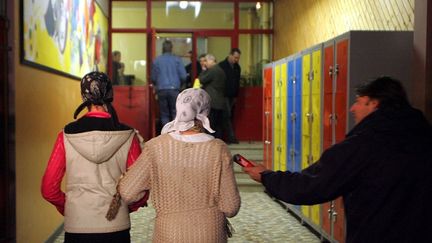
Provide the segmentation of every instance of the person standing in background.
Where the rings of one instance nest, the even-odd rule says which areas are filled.
[[[174,119],[176,112],[175,105],[177,97],[180,91],[181,85],[186,79],[187,75],[181,59],[172,53],[173,45],[171,41],[167,40],[162,43],[162,54],[154,60],[151,70],[151,79],[156,88],[159,106],[160,118],[162,128],[165,124]]]
[[[207,69],[206,64],[206,54],[201,54],[198,59],[199,59],[199,62],[201,67],[201,71],[205,71]]]
[[[122,77],[124,70],[124,65],[125,64],[121,63],[121,52],[116,50],[112,52],[112,84],[114,85],[118,85],[121,83]]]
[[[226,82],[225,78],[225,74],[218,64],[217,66],[216,58],[212,54],[208,54],[205,56],[206,60],[206,70],[200,74],[199,78],[202,88],[208,93],[211,98],[211,111],[209,116],[211,125],[215,130],[214,136],[217,138],[222,139],[224,133],[226,121],[223,120],[227,107],[227,99],[224,95]]]
[[[219,63],[219,66],[224,70],[226,78],[225,96],[228,100],[227,107],[227,111],[223,114],[225,114],[224,119],[228,121],[227,134],[227,143],[233,143],[237,144],[239,143],[235,135],[233,127],[234,116],[234,112],[236,100],[238,96],[240,86],[241,68],[238,63],[240,59],[241,51],[237,48],[232,48],[229,55],[228,55],[225,60]]]
[[[190,59],[191,62],[185,66],[185,68],[187,75],[186,82],[182,86],[182,90],[187,88],[191,88],[193,84],[194,79],[201,73],[202,69],[202,67],[198,59],[196,62],[196,76],[194,77],[192,77],[192,51],[189,51]]]
[[[106,74],[98,72],[90,72],[83,77],[81,83],[81,92],[83,103],[75,110],[74,120],[83,109],[87,108],[88,112],[77,120],[66,125],[63,130],[59,133],[42,180],[41,191],[43,198],[55,206],[64,217],[65,243],[76,242],[84,243],[103,242],[130,242],[130,223],[129,212],[134,211],[145,204],[148,198],[147,192],[138,196],[136,204],[128,205],[123,203],[119,206],[116,217],[109,219],[106,215],[116,191],[117,180],[135,161],[141,153],[140,136],[136,130],[119,122],[115,111],[111,104],[113,100],[113,91],[111,82]],[[61,189],[61,182],[66,173],[65,193]]]

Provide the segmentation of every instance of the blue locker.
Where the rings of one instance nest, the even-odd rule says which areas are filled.
[[[287,147],[288,146],[286,158],[287,158],[287,170],[291,171],[295,171],[295,162],[294,158],[295,148],[294,135],[295,137],[294,131],[295,119],[294,114],[295,116],[294,105],[294,88],[295,90],[294,83],[294,59],[289,58],[288,61],[287,76],[288,80],[287,91]]]
[[[302,111],[302,89],[301,91],[302,85],[302,56],[298,55],[295,59],[295,65],[294,71],[295,69],[294,88],[294,110],[296,118],[294,125],[294,155],[295,153],[294,160],[295,164],[294,171],[301,171],[301,148],[302,150],[301,141],[302,135],[301,131],[302,127],[301,117]]]

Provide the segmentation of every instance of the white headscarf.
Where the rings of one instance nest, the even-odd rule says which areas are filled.
[[[168,133],[174,131],[185,131],[193,127],[195,124],[194,120],[196,119],[201,121],[204,128],[211,133],[215,132],[210,126],[209,120],[207,117],[210,111],[210,103],[211,99],[207,92],[202,89],[190,88],[186,89],[179,94],[176,100],[176,116],[174,120],[166,124],[162,129],[161,134]]]

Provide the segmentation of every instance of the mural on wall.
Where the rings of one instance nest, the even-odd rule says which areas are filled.
[[[108,47],[108,20],[95,0],[23,0],[22,27],[22,61],[27,64],[43,68],[44,69],[79,78],[83,76],[88,72],[97,70],[105,73],[107,69]]]

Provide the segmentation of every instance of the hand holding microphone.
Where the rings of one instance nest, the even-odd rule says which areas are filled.
[[[242,166],[244,172],[248,174],[252,179],[258,182],[261,182],[261,173],[268,170],[262,165],[263,164],[253,162],[248,160],[239,154],[235,154],[233,157],[233,161]]]
[[[234,156],[233,154],[233,161],[240,165],[240,166],[245,167],[254,167],[254,164],[239,154],[235,154]]]

